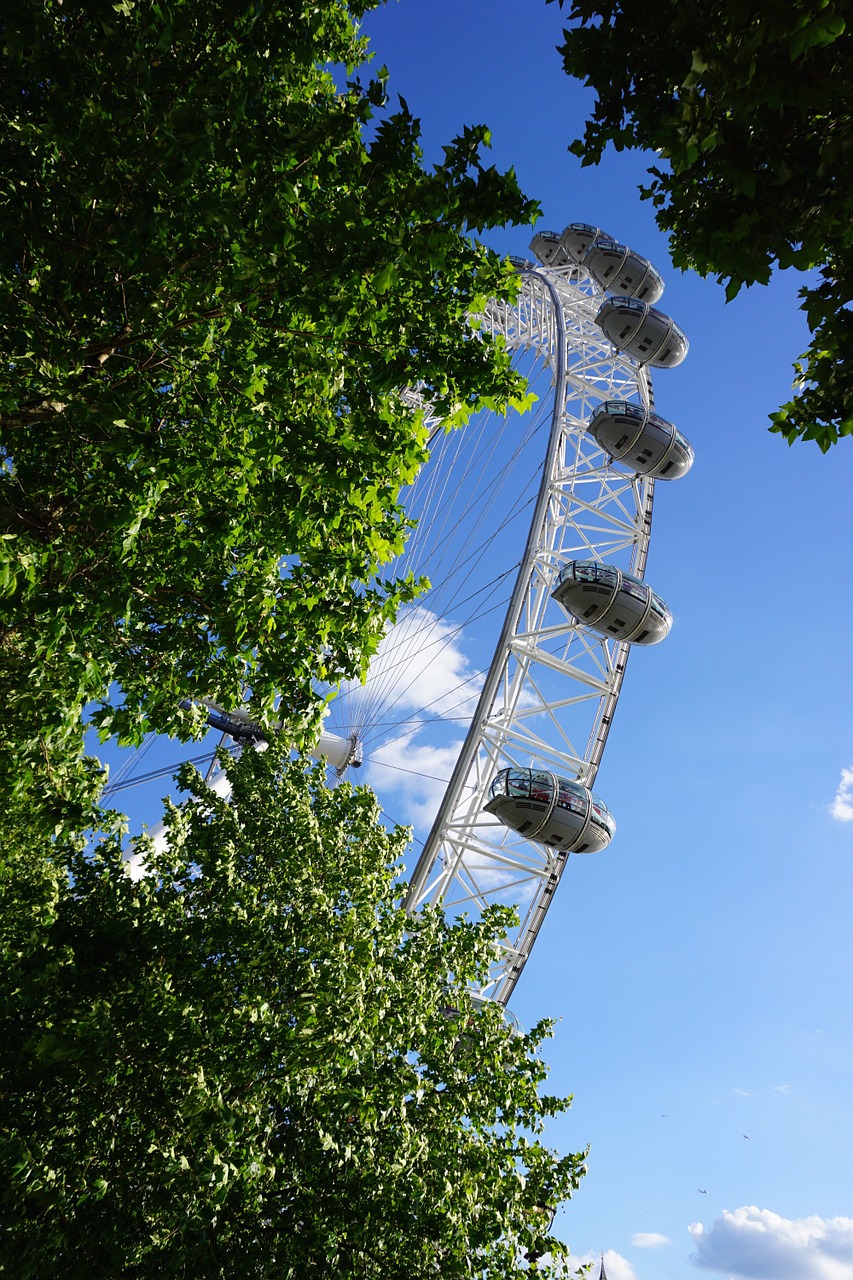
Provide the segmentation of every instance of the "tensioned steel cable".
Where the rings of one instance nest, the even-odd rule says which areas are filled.
[[[464,514],[448,529],[448,518],[445,514],[439,549],[442,553],[438,558],[439,565],[447,547],[454,547],[455,562],[431,591],[419,598],[418,607],[435,611],[436,620],[433,626],[437,629],[444,621],[438,617],[438,609],[446,617],[453,608],[458,608],[460,600],[449,593],[454,581],[459,585],[467,586],[467,577],[458,583],[459,575],[472,560],[483,555],[494,538],[524,513],[535,497],[524,497],[524,489],[501,522],[476,546],[472,546],[473,535],[482,527],[506,484],[512,479],[517,483],[517,476],[513,475],[514,464],[538,429],[539,424],[532,422],[504,464],[485,490],[476,495],[476,501],[482,505],[481,515],[461,543],[456,539]],[[366,697],[358,719],[362,727],[378,715],[376,709],[387,698],[394,681],[394,671],[392,665],[379,663],[374,678],[369,678]],[[412,628],[403,637],[393,665],[398,667],[409,661],[427,642],[431,621],[425,619],[422,628]],[[455,488],[457,494],[465,489],[468,472],[464,472]],[[434,565],[421,559],[418,569],[428,568],[434,574]],[[499,439],[494,438],[490,454],[495,453],[500,443]],[[493,421],[493,415],[486,415],[488,421]],[[446,498],[446,487],[441,494]]]

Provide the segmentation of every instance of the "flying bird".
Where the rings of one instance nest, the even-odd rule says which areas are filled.
[[[749,1136],[749,1135],[744,1134],[742,1135],[745,1140],[749,1141],[751,1140]]]
[[[705,1189],[700,1188],[698,1189],[701,1194],[707,1194],[707,1190]]]

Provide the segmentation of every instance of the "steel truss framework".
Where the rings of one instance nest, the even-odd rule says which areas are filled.
[[[652,408],[652,388],[646,369],[614,349],[593,320],[605,294],[580,266],[551,269],[524,264],[519,298],[514,306],[492,304],[483,318],[483,327],[503,337],[510,349],[531,351],[551,368],[553,397],[549,440],[529,534],[508,610],[468,733],[431,831],[410,881],[409,908],[440,900],[448,912],[476,916],[492,902],[521,904],[521,925],[504,944],[481,994],[506,1004],[520,976],[564,870],[568,856],[528,840],[500,825],[484,808],[495,773],[508,766],[538,766],[593,786],[624,677],[629,645],[599,637],[572,619],[551,597],[559,571],[570,559],[595,559],[618,564],[643,577],[650,538],[654,481],[628,474],[611,461],[585,429],[592,414],[605,399],[626,399]]]

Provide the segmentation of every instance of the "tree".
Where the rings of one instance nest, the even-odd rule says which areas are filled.
[[[770,0],[669,0],[650,6],[634,0],[572,0],[562,53],[566,70],[594,88],[598,97],[583,136],[570,147],[587,164],[598,163],[607,145],[656,151],[661,159],[649,168],[653,180],[642,194],[656,205],[658,225],[670,232],[673,262],[725,281],[729,300],[744,285],[767,282],[774,267],[819,270],[819,280],[800,291],[813,341],[797,363],[794,398],[771,415],[772,429],[789,440],[815,440],[824,452],[843,435],[853,434],[853,315],[853,140],[850,103],[853,98],[853,63],[848,0],[801,0],[781,6]]]
[[[495,1007],[473,1008],[466,985],[482,975],[507,922],[502,908],[477,923],[448,923],[436,909],[411,918],[400,907],[399,863],[407,832],[382,828],[372,793],[344,785],[332,790],[275,746],[226,765],[234,788],[230,804],[214,797],[191,768],[182,773],[191,798],[168,812],[169,850],[158,855],[148,841],[145,875],[130,879],[118,836],[87,850],[65,839],[41,862],[28,846],[2,883],[0,1021],[3,1108],[0,1273],[24,1280],[114,1277],[283,1278],[518,1277],[528,1273],[524,1254],[562,1257],[567,1250],[548,1236],[549,1208],[570,1195],[583,1172],[583,1155],[557,1156],[541,1144],[542,1123],[569,1103],[539,1092],[547,1072],[536,1051],[548,1027],[517,1035]],[[551,1264],[540,1256],[537,1274],[553,1274]]]
[[[399,603],[411,597],[414,584],[381,582],[381,565],[400,548],[406,522],[396,499],[423,457],[423,429],[400,390],[418,382],[455,423],[483,398],[502,404],[521,391],[506,355],[488,337],[473,334],[468,320],[488,296],[512,294],[512,272],[468,234],[506,220],[529,221],[536,208],[521,195],[513,176],[483,165],[484,128],[467,128],[431,172],[422,166],[417,123],[405,106],[383,113],[385,73],[339,88],[329,64],[352,75],[368,54],[355,22],[370,4],[362,0],[159,0],[23,0],[4,11],[0,199],[0,303],[4,348],[0,384],[0,678],[10,697],[0,756],[0,785],[40,804],[51,824],[86,811],[89,782],[80,758],[84,707],[96,701],[99,728],[131,743],[149,728],[189,736],[200,721],[180,703],[204,696],[230,708],[250,690],[256,719],[268,721],[275,703],[296,736],[318,714],[312,683],[357,674]]]

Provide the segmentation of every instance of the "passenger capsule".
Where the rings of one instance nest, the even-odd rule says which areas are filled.
[[[672,624],[672,615],[664,601],[652,591],[648,584],[635,576],[614,566],[591,560],[568,562],[561,571],[552,596],[576,619],[602,635],[633,643],[647,645],[658,643],[668,635]]]
[[[615,822],[605,804],[582,784],[559,777],[547,771],[524,768],[506,768],[497,774],[491,785],[491,796],[484,809],[497,817],[502,824],[530,839],[565,852],[598,852],[608,845],[615,831]]]
[[[561,245],[561,238],[558,233],[551,231],[542,231],[535,234],[530,244],[530,248],[540,263],[546,266],[556,266],[563,265],[567,260],[566,255]]]
[[[679,479],[688,472],[694,460],[694,451],[689,443],[673,424],[641,406],[624,401],[607,400],[603,403],[589,422],[587,429],[599,445],[615,460],[628,466],[637,474],[663,479]]]
[[[629,354],[641,363],[661,368],[673,367],[681,363],[688,351],[688,340],[678,325],[669,317],[647,303],[629,297],[611,297],[603,303],[596,317],[596,321],[613,345]]]
[[[609,239],[606,232],[596,226],[580,222],[570,223],[560,235],[560,243],[563,249],[570,259],[576,262],[581,262],[596,239],[601,237]]]
[[[583,260],[583,265],[599,285],[613,293],[641,300],[653,304],[661,297],[664,287],[662,276],[648,260],[629,248],[608,237],[600,235],[593,242]]]

